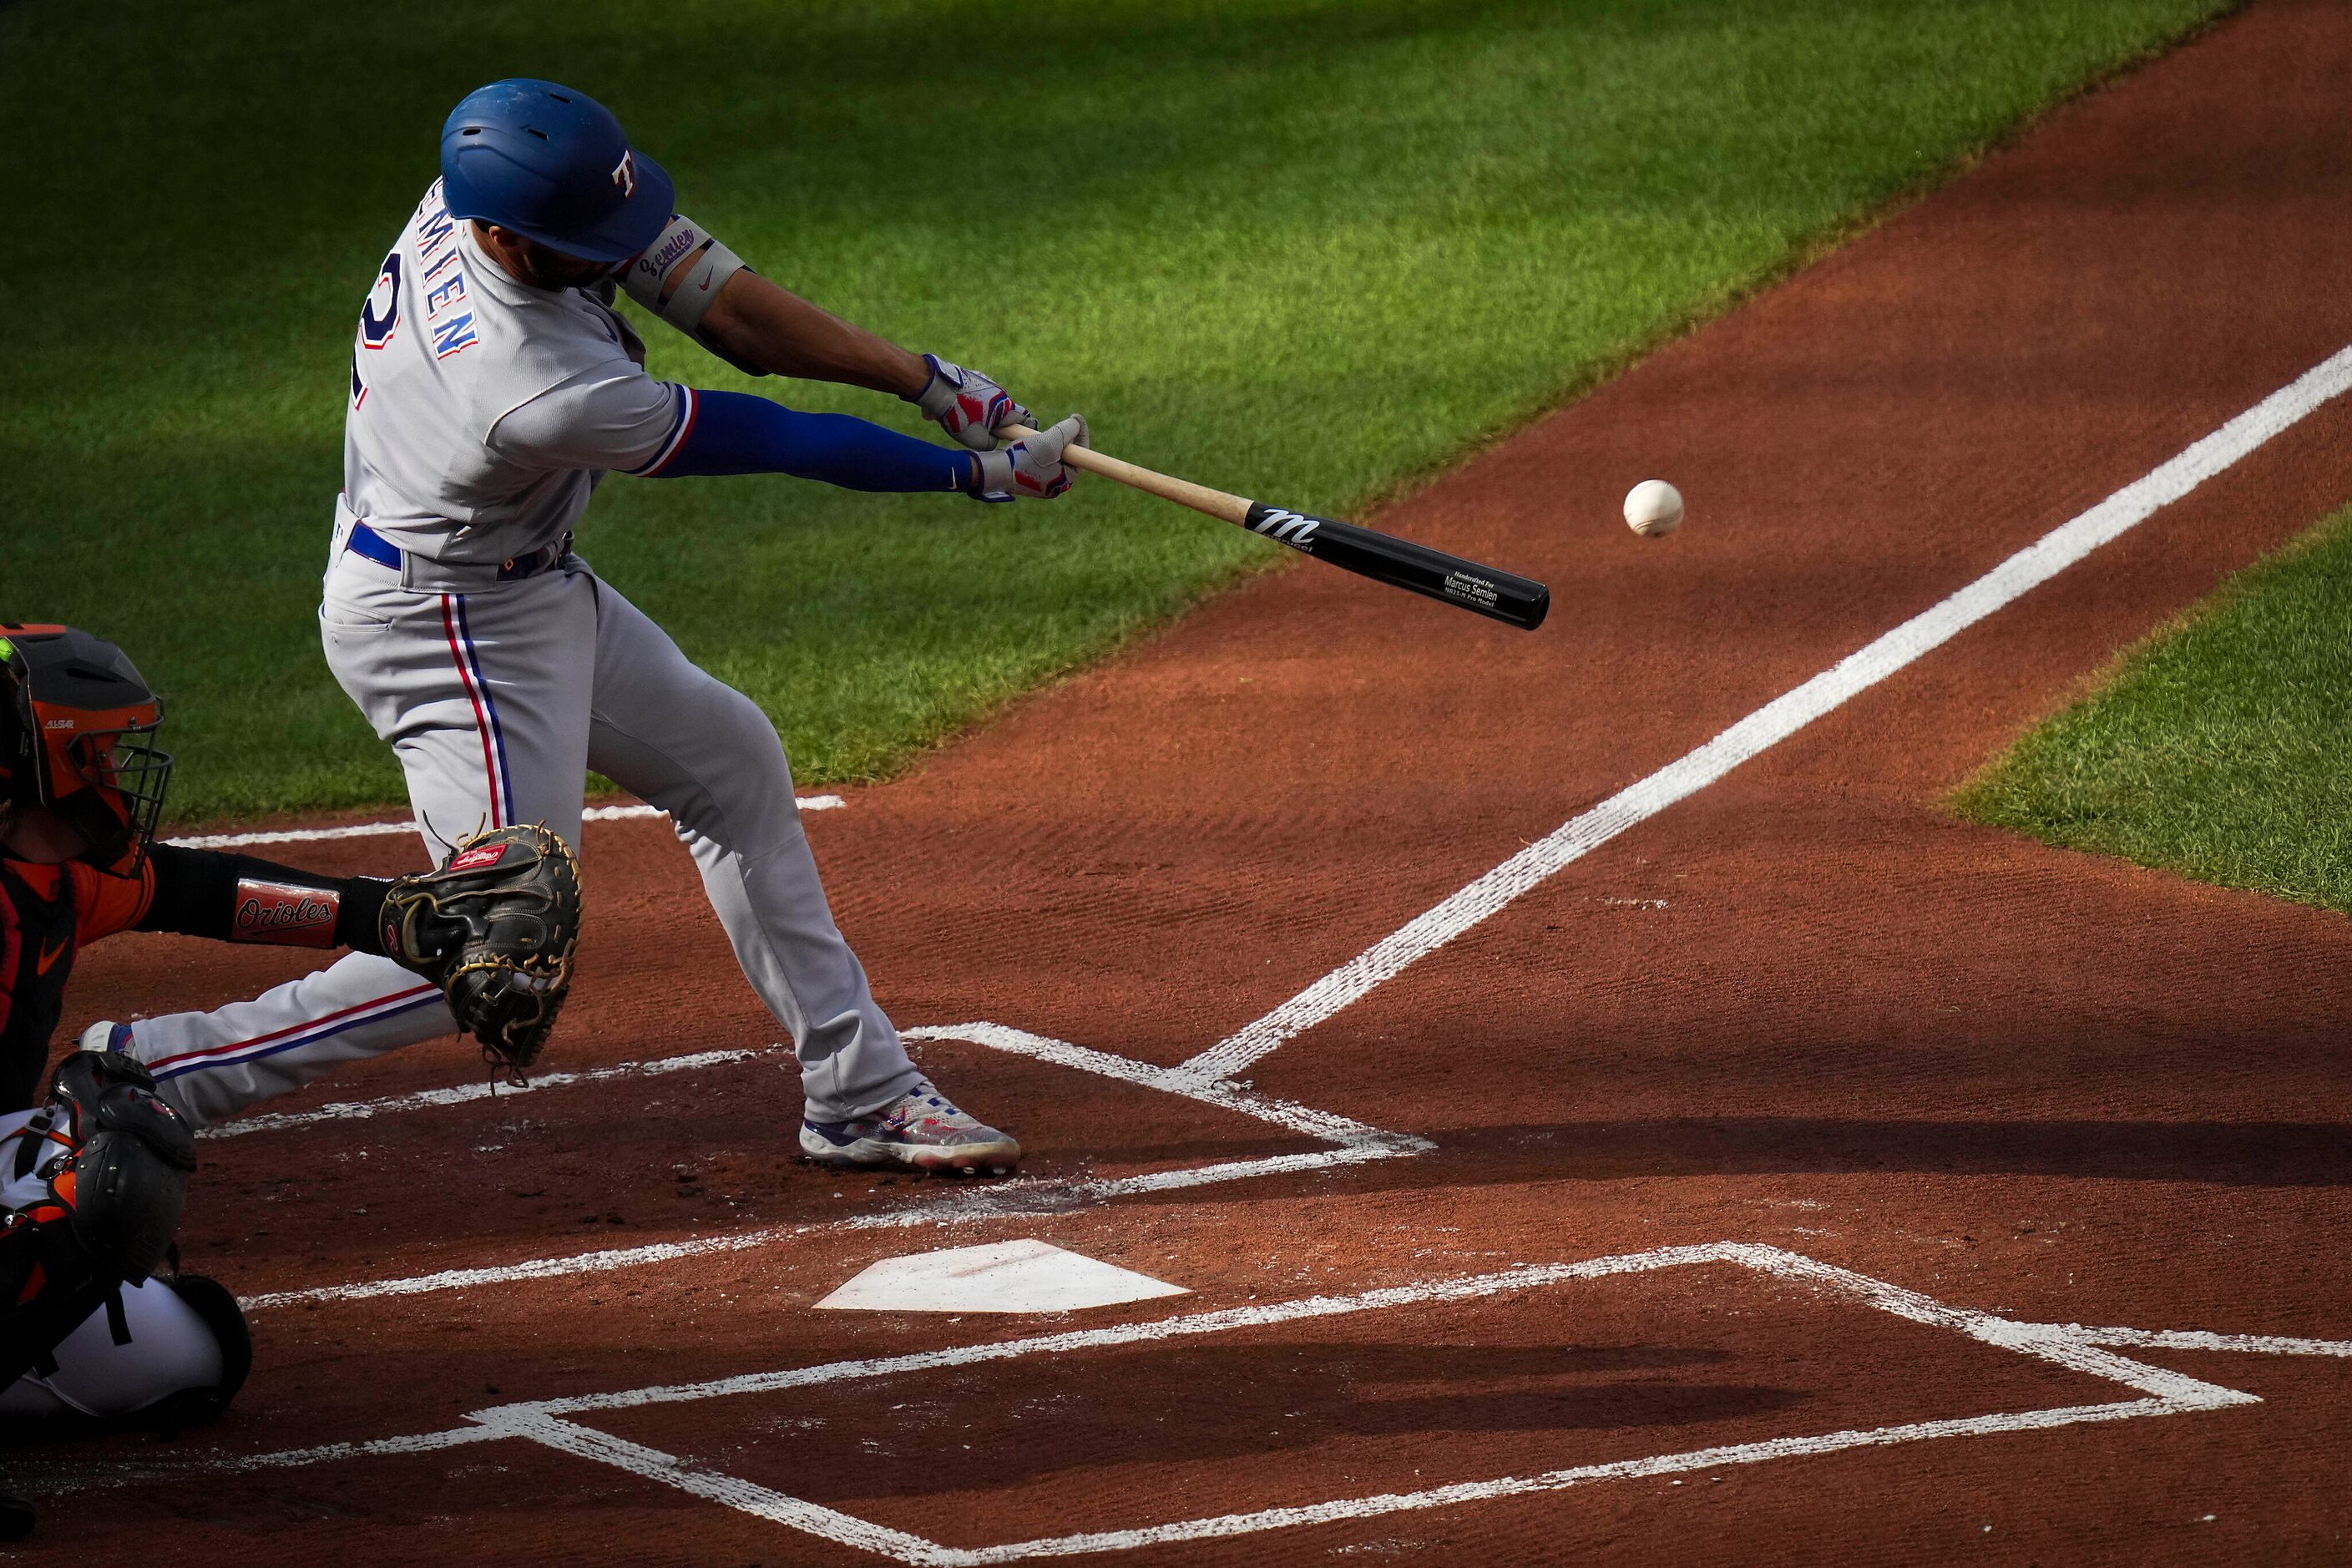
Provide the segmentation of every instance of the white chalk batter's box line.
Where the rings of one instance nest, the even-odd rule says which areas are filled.
[[[2259,1405],[2259,1396],[2126,1358],[2109,1345],[2352,1358],[2352,1342],[2026,1322],[1944,1303],[1919,1292],[1769,1245],[1722,1241],[1449,1279],[1339,1297],[1318,1296],[988,1343],[488,1408],[445,1431],[259,1454],[214,1456],[183,1464],[41,1469],[49,1490],[173,1482],[226,1474],[300,1468],[339,1459],[410,1455],[517,1437],[604,1464],[832,1543],[908,1563],[945,1568],[1118,1551],[1361,1520],[1567,1489],[1572,1487],[1964,1436],[1990,1436]],[[760,1394],[1120,1346],[1170,1342],[1406,1307],[1461,1303],[1583,1281],[1706,1265],[1733,1265],[1814,1288],[1819,1293],[2118,1384],[2137,1397],[1772,1438],[1430,1488],[976,1547],[951,1547],[704,1467],[580,1423],[598,1412]]]
[[[247,1312],[288,1306],[432,1293],[647,1265],[761,1247],[815,1234],[1059,1215],[1125,1197],[1276,1175],[1321,1171],[1428,1152],[1436,1146],[1427,1139],[1377,1129],[1342,1116],[1259,1094],[1244,1085],[1142,1062],[995,1024],[971,1023],[903,1031],[908,1041],[956,1040],[1072,1068],[1232,1111],[1327,1145],[1324,1149],[1104,1178],[1021,1178],[959,1190],[896,1208],[818,1224],[770,1226],[708,1237],[394,1278],[270,1292],[241,1298]],[[405,1110],[485,1098],[489,1090],[468,1087],[278,1115],[257,1131],[330,1121],[363,1120],[389,1110]],[[709,1052],[537,1080],[531,1089],[574,1083],[730,1065],[783,1050],[776,1046],[766,1050]],[[233,1121],[213,1131],[226,1136],[249,1125]]]
[[[257,846],[330,841],[373,837],[414,836],[417,830],[412,819],[309,828],[271,830],[197,836],[167,840],[176,847],[224,849]],[[656,818],[667,815],[656,806],[643,804],[585,808],[581,815],[584,823]],[[803,813],[842,808],[846,804],[843,797],[834,795],[797,796],[797,806]]]

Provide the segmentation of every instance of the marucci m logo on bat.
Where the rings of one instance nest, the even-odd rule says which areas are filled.
[[[1255,520],[1248,524],[1254,531],[1297,547],[1303,547],[1311,541],[1322,520],[1315,517],[1279,509],[1267,508],[1263,517]]]

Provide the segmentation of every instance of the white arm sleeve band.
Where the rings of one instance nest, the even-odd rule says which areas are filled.
[[[746,265],[734,252],[688,218],[675,215],[658,238],[630,265],[622,284],[628,296],[683,332],[698,337],[699,323],[721,286]]]
[[[579,374],[545,391],[506,413],[491,427],[485,445],[499,457],[528,468],[558,470],[635,471],[664,457],[683,435],[692,408],[687,389],[650,378],[625,361]]]

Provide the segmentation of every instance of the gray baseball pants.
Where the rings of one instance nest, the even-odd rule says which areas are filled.
[[[668,814],[693,858],[746,978],[794,1040],[809,1118],[831,1122],[874,1111],[898,1098],[919,1077],[832,917],[799,816],[787,762],[773,726],[755,703],[690,663],[667,634],[573,555],[536,575],[499,584],[486,568],[440,568],[414,556],[399,570],[343,550],[340,526],[320,613],[324,652],[338,680],[401,761],[419,830],[435,862],[477,826],[546,822],[578,850],[586,771],[593,768]],[[306,1084],[345,1064],[455,1032],[439,991],[386,959],[353,955],[246,1003],[136,1021],[131,1049],[155,1071],[163,1095],[199,1127]],[[591,906],[598,895],[593,868],[583,865]]]

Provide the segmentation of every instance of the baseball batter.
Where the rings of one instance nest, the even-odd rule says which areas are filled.
[[[745,975],[795,1042],[805,1098],[801,1149],[824,1163],[1003,1171],[1020,1158],[1017,1142],[956,1108],[913,1065],[829,913],[775,730],[755,703],[691,664],[666,634],[572,552],[573,531],[603,477],[786,474],[864,490],[957,492],[984,500],[1051,499],[1069,486],[1061,455],[1086,434],[1076,415],[1024,442],[1000,443],[995,428],[1034,419],[987,376],[901,349],[803,301],[753,272],[718,237],[673,210],[671,180],[593,99],[547,81],[514,79],[470,93],[445,122],[436,180],[386,252],[357,323],[346,417],[344,489],[337,501],[319,620],[334,676],[402,763],[417,825],[436,862],[478,826],[545,822],[577,847],[585,772],[593,767],[668,814],[695,860]],[[356,955],[247,1003],[92,1031],[151,1066],[163,1096],[199,1127],[356,1060],[453,1031],[441,991],[387,959]],[[802,415],[762,398],[653,380],[640,340],[613,307],[616,288],[739,369],[836,382],[901,395],[961,444],[942,447],[845,416]]]

